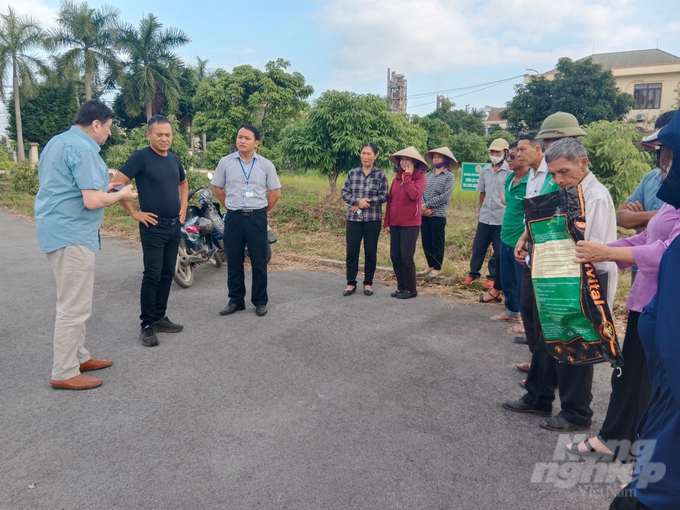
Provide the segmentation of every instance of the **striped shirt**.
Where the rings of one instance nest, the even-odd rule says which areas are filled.
[[[426,173],[427,185],[423,197],[423,203],[429,209],[434,210],[432,217],[447,217],[449,202],[455,186],[455,176],[448,169],[444,169],[438,176],[434,169]]]
[[[384,172],[378,168],[374,166],[366,177],[361,167],[350,170],[341,192],[342,198],[349,206],[358,206],[360,199],[365,198],[370,200],[370,208],[363,210],[358,210],[353,214],[348,207],[347,218],[348,221],[366,222],[373,221],[381,221],[382,217],[382,204],[387,201],[388,193],[388,183],[387,178]]]

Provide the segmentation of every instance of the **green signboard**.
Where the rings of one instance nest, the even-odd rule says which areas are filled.
[[[463,163],[461,168],[462,168],[461,190],[476,191],[477,183],[478,183],[480,174],[482,169],[487,163]]]

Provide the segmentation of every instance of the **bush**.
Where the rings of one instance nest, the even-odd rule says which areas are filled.
[[[617,121],[598,121],[583,127],[587,134],[582,140],[587,149],[590,162],[590,168],[602,183],[608,188],[617,207],[624,200],[632,193],[645,174],[652,169],[652,158],[651,153],[640,148],[639,142],[641,137],[633,124]]]
[[[5,147],[0,145],[0,170],[10,170],[13,164],[12,160]]]
[[[27,193],[33,195],[37,194],[39,184],[37,170],[37,166],[31,166],[28,161],[23,161],[25,162],[14,164],[10,170],[10,174],[12,185],[12,190],[19,193]]]
[[[475,134],[463,133],[455,134],[451,139],[451,149],[457,160],[462,164],[463,162],[480,163],[488,162],[488,146],[485,141],[484,137]]]

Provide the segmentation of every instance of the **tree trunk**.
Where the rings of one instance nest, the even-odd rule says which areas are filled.
[[[330,193],[326,196],[324,200],[324,204],[328,203],[336,196],[337,192],[337,179],[339,175],[339,171],[335,165],[332,172],[328,174],[330,189]]]
[[[15,116],[17,135],[17,158],[19,163],[23,162],[25,158],[21,114],[19,87],[19,81],[16,75],[13,78],[13,88],[15,108]],[[15,66],[15,74],[16,72],[16,64]]]
[[[153,114],[152,113],[152,100],[149,100],[146,104],[146,113],[147,123]]]
[[[83,77],[85,88],[86,101],[88,101],[92,99],[92,91],[91,76],[90,74],[86,72]]]

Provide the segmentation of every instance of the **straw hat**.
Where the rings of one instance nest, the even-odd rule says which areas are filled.
[[[428,151],[424,154],[424,158],[431,164],[433,165],[432,157],[435,153],[445,157],[449,159],[447,166],[448,169],[452,171],[458,168],[459,164],[455,157],[452,153],[448,147],[442,147]]]
[[[408,157],[420,163],[416,165],[416,169],[420,169],[422,171],[426,171],[428,166],[426,162],[418,151],[414,146],[410,146],[395,153],[390,156],[389,155],[389,159],[395,166],[399,166],[398,162],[398,158],[403,157]]]

